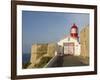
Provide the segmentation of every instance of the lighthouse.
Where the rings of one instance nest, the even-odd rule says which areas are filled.
[[[70,55],[79,56],[80,54],[80,44],[78,38],[79,38],[78,35],[78,28],[76,24],[73,24],[70,28],[70,33],[69,34],[71,35],[69,35],[63,39],[61,39],[58,43],[59,47],[60,45],[58,52],[59,53],[63,53],[65,55]],[[62,51],[59,51],[60,50]]]
[[[76,24],[73,24],[70,31],[70,36],[73,38],[78,40],[78,26],[77,28]]]

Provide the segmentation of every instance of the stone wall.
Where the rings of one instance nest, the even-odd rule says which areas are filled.
[[[56,49],[57,51],[57,44],[55,43],[49,43],[48,45],[47,54],[48,56],[53,57],[55,54]]]
[[[80,38],[81,50],[81,54],[79,54],[83,57],[89,57],[89,26],[85,26],[81,31],[80,34]]]
[[[55,52],[57,48],[57,44],[55,43],[46,43],[48,44],[44,43],[46,44],[33,44],[31,48],[31,59],[30,57],[31,66],[29,66],[29,68],[33,67],[35,64],[39,63],[41,58],[45,56],[52,57],[55,55]]]
[[[35,63],[37,54],[36,55],[37,51],[37,44],[33,44],[35,45],[32,45],[31,50],[31,55],[30,62],[34,64]]]

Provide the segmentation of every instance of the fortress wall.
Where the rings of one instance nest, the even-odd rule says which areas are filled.
[[[56,54],[55,53],[57,46],[57,44],[55,43],[50,43],[46,44],[33,44],[31,48],[31,55],[30,62],[33,64],[37,63],[37,60],[38,62],[40,58],[44,56],[47,56],[52,57]]]
[[[80,38],[81,50],[81,56],[85,57],[89,57],[89,26],[85,26],[81,31],[80,34]]]

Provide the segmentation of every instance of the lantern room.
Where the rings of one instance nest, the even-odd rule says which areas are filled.
[[[72,28],[71,26],[70,36],[73,38],[78,39],[78,26],[77,28],[76,24],[73,24]]]

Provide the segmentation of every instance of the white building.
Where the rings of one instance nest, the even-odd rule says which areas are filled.
[[[80,46],[80,44],[78,38],[79,38],[78,35],[78,28],[74,23],[72,27],[71,26],[70,35],[69,36],[59,41],[58,43],[59,49],[58,47],[57,53],[69,55],[73,55],[78,56],[80,55],[80,49],[81,51]]]

